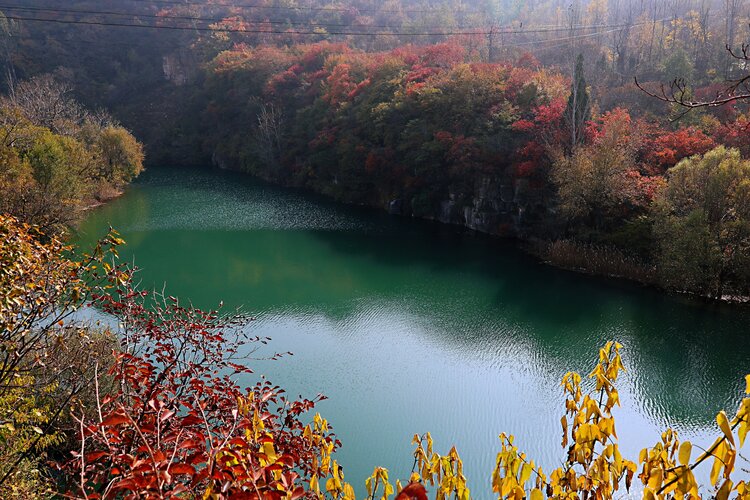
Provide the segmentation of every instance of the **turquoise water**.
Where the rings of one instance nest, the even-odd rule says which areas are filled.
[[[705,444],[718,432],[713,419],[719,409],[735,410],[744,389],[743,375],[750,372],[748,341],[750,309],[701,303],[621,282],[580,275],[547,267],[506,243],[458,228],[386,215],[263,184],[245,176],[208,170],[152,169],[122,197],[92,212],[80,228],[79,241],[88,246],[112,224],[128,242],[121,255],[139,265],[143,286],[160,288],[207,309],[223,301],[227,309],[238,307],[258,318],[249,329],[255,334],[274,338],[267,353],[291,351],[296,355],[277,361],[254,361],[254,369],[294,394],[329,396],[316,408],[331,421],[344,445],[338,455],[348,479],[360,489],[375,465],[387,466],[393,477],[408,478],[412,463],[411,435],[430,431],[441,453],[457,445],[475,497],[488,498],[499,432],[515,433],[518,445],[548,470],[562,461],[560,420],[563,406],[559,378],[568,370],[590,371],[600,346],[609,339],[621,341],[627,371],[620,384],[622,407],[615,413],[622,450],[635,461],[639,450],[656,442],[661,431],[670,424],[684,436]]]

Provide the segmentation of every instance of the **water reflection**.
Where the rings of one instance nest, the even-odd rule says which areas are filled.
[[[80,231],[80,241],[89,243],[112,223],[129,242],[123,256],[137,259],[144,285],[161,287],[165,281],[170,292],[207,308],[222,300],[230,307],[243,306],[260,317],[252,332],[274,337],[273,349],[297,354],[279,363],[261,363],[261,371],[291,391],[309,396],[322,392],[331,397],[320,408],[330,417],[346,446],[341,455],[348,477],[359,484],[375,464],[389,466],[401,476],[409,475],[411,434],[430,430],[444,449],[454,442],[464,456],[474,488],[484,492],[493,463],[499,431],[515,432],[522,447],[548,467],[559,463],[560,376],[567,370],[589,371],[598,346],[612,338],[626,345],[624,356],[629,371],[622,383],[623,409],[619,412],[618,431],[630,456],[654,440],[669,422],[697,439],[708,439],[716,409],[736,407],[744,374],[750,371],[750,355],[745,338],[750,316],[746,308],[708,306],[628,284],[550,269],[505,243],[442,225],[394,218],[263,185],[241,176],[216,172],[155,170],[122,198],[92,213]]]

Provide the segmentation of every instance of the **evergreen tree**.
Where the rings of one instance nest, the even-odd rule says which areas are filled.
[[[584,136],[584,130],[586,122],[590,119],[590,97],[588,93],[587,86],[584,76],[584,59],[582,54],[579,54],[576,61],[573,77],[573,81],[564,116],[567,124],[570,130],[571,144],[571,149],[582,143]]]

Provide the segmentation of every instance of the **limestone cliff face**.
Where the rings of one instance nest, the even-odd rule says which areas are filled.
[[[543,191],[529,188],[528,181],[522,179],[513,181],[505,178],[483,177],[478,180],[473,189],[467,192],[451,191],[446,199],[441,200],[433,213],[415,213],[414,207],[416,203],[415,199],[406,200],[400,199],[390,200],[385,208],[390,213],[394,215],[412,216],[436,220],[442,223],[460,225],[481,232],[496,235],[523,238],[545,232],[544,222],[550,213],[545,203]]]
[[[554,237],[554,226],[549,223],[554,216],[550,202],[550,190],[531,185],[527,179],[513,179],[505,175],[478,177],[472,186],[449,186],[447,196],[440,200],[425,200],[421,192],[409,197],[389,197],[383,193],[369,193],[367,197],[351,198],[351,186],[343,185],[336,176],[325,181],[313,181],[285,175],[275,175],[271,172],[252,168],[240,161],[232,154],[223,154],[215,149],[212,158],[214,166],[222,169],[244,171],[275,184],[304,189],[328,196],[338,201],[381,208],[392,215],[427,219],[466,227],[479,232],[506,237],[526,239],[536,237]]]

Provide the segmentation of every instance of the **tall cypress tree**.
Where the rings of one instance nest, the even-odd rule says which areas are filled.
[[[565,112],[565,118],[570,131],[571,143],[571,150],[583,142],[585,124],[590,118],[591,111],[590,106],[590,100],[584,75],[584,59],[582,54],[579,54],[576,60],[571,91]]]

